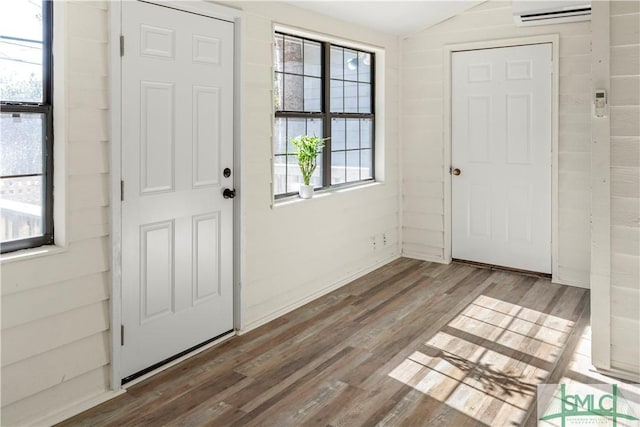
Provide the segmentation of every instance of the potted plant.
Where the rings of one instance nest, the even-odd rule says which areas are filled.
[[[290,140],[296,149],[295,155],[298,157],[298,163],[303,179],[303,184],[300,185],[299,192],[300,197],[307,200],[313,196],[314,186],[310,185],[311,178],[317,166],[317,158],[321,151],[327,138],[322,139],[316,136],[303,135]]]

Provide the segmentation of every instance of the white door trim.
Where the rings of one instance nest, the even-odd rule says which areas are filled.
[[[122,389],[120,372],[121,366],[121,320],[122,316],[121,283],[122,268],[121,255],[122,227],[121,219],[120,186],[122,172],[121,151],[121,93],[122,83],[121,74],[120,37],[122,30],[122,2],[128,0],[110,1],[109,6],[110,27],[109,32],[109,90],[111,103],[109,107],[110,151],[110,181],[111,249],[111,278],[110,323],[111,332],[110,389],[116,391]],[[241,141],[240,128],[241,96],[240,92],[241,72],[241,38],[242,11],[233,8],[214,4],[203,1],[168,1],[144,0],[145,2],[232,22],[234,23],[234,62],[234,183],[237,189],[241,186]],[[238,330],[240,323],[240,283],[242,279],[240,259],[241,252],[242,208],[240,191],[234,201],[234,328]]]
[[[552,279],[554,283],[565,284],[557,277],[558,267],[558,122],[559,100],[559,34],[554,34],[536,36],[473,42],[466,43],[445,45],[443,51],[444,78],[445,80],[443,98],[444,102],[443,117],[444,147],[443,171],[444,181],[444,261],[449,264],[452,260],[452,222],[451,191],[452,183],[449,169],[451,165],[452,135],[451,98],[452,94],[451,59],[453,52],[548,43],[552,44],[552,64],[553,68],[552,83],[552,151],[551,155],[552,169],[552,246],[551,250],[552,260]]]

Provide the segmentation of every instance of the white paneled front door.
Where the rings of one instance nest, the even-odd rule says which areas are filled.
[[[452,254],[453,258],[551,274],[551,183],[552,105],[551,44],[533,45],[458,52],[452,53]]]
[[[224,168],[233,168],[233,23],[136,1],[123,1],[122,6],[122,24],[124,39],[124,55],[122,59],[122,172],[124,184],[124,199],[122,203],[122,317],[124,325],[121,378],[126,377],[233,329],[233,201],[223,198],[223,189],[233,187],[233,176],[225,177]]]

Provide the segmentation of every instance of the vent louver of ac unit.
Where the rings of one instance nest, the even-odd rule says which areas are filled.
[[[590,20],[591,18],[591,6],[589,1],[556,1],[552,2],[546,1],[529,1],[513,0],[513,14],[516,25],[523,26],[554,24]]]

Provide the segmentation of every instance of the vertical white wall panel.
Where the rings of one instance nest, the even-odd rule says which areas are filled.
[[[640,92],[638,88],[640,77],[640,8],[638,2],[612,1],[610,5],[610,23],[611,87],[609,100],[611,124],[611,324],[611,368],[640,374],[640,348],[638,341],[640,334],[640,241],[640,120]]]

